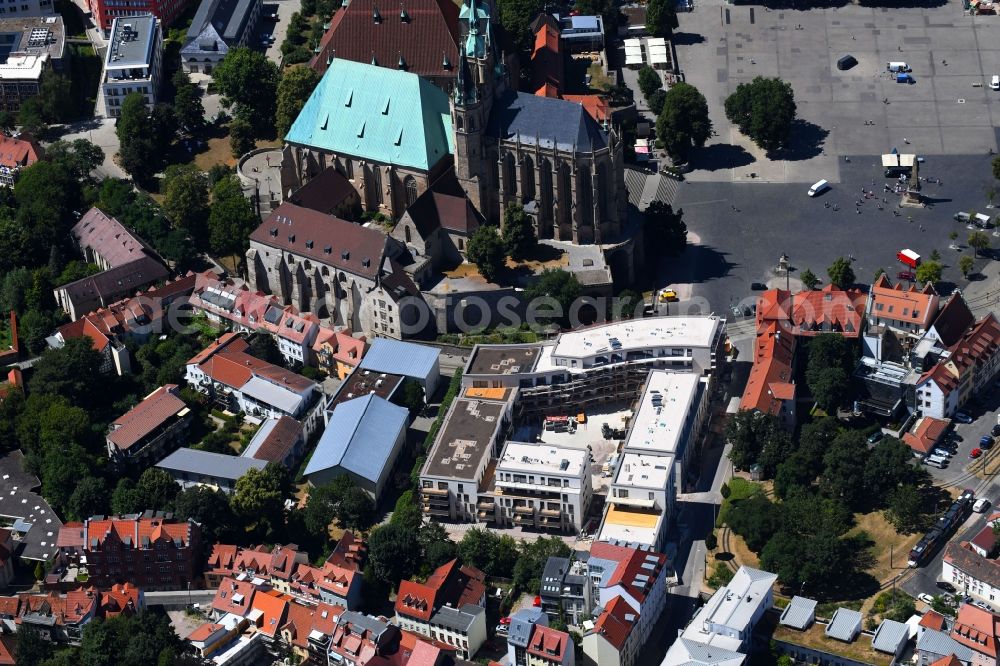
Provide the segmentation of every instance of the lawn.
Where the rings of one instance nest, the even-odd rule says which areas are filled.
[[[825,632],[826,626],[815,622],[808,630],[800,631],[782,626],[776,621],[776,614],[768,614],[761,623],[763,632],[768,627],[773,627],[773,639],[834,654],[843,656],[856,661],[877,666],[888,666],[892,661],[892,656],[875,651],[872,647],[871,636],[863,635],[850,643],[839,641],[826,637]]]
[[[856,525],[846,535],[853,536],[863,531],[867,533],[875,543],[870,552],[875,560],[874,566],[868,569],[868,573],[881,582],[891,579],[893,575],[907,570],[906,562],[909,551],[922,534],[899,535],[879,511],[866,514],[855,514]],[[874,597],[865,602],[865,608],[870,607]],[[893,567],[890,567],[890,548],[892,552]]]
[[[232,167],[236,166],[238,159],[233,157],[228,134],[207,139],[207,149],[194,155],[194,164],[204,171],[208,171],[211,167],[221,164]],[[275,148],[281,146],[281,142],[276,140],[257,140],[256,148]]]
[[[764,491],[763,487],[759,484],[739,477],[735,477],[727,483],[730,492],[729,496],[723,499],[716,522],[717,527],[725,524],[727,515],[730,507],[733,503],[749,498]]]

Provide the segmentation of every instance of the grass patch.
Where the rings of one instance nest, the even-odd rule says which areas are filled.
[[[97,94],[100,83],[102,64],[93,46],[82,44],[69,44],[71,66],[70,70],[71,92],[76,109],[74,114],[76,119],[84,119],[93,117]]]
[[[706,582],[709,587],[716,590],[726,585],[731,581],[735,574],[724,562],[716,562],[712,575],[708,578]]]
[[[719,527],[725,523],[731,506],[736,502],[747,499],[763,492],[763,488],[761,484],[749,481],[738,477],[734,477],[724,486],[728,487],[728,496],[724,497],[720,508],[715,527]]]
[[[477,344],[518,344],[533,343],[538,341],[538,334],[525,326],[516,328],[510,327],[499,328],[492,332],[484,332],[477,334],[442,334],[438,336],[437,341],[444,344],[448,344],[471,347]]]
[[[884,517],[881,511],[855,515],[855,526],[845,534],[846,538],[865,532],[874,543],[870,550],[875,565],[866,571],[880,582],[888,580],[897,573],[906,569],[906,558],[913,545],[919,540],[921,533],[906,535],[899,535],[895,529]],[[890,547],[892,551],[893,566],[890,568]]]

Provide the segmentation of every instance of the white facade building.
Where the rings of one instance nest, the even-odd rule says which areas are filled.
[[[162,35],[159,21],[151,15],[114,19],[105,59],[102,86],[106,116],[112,118],[119,118],[124,97],[132,93],[139,93],[144,96],[147,108],[151,110],[158,100],[158,87],[160,83],[162,64]]]
[[[589,468],[590,456],[586,450],[557,447],[546,444],[531,444],[511,441],[507,443],[497,463],[495,481],[498,495],[496,504],[501,524],[539,528],[551,528],[563,531],[579,531],[585,521],[593,491]]]

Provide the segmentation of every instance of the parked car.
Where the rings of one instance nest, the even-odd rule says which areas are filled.
[[[973,606],[975,606],[992,613],[993,611],[992,607],[984,601],[980,600],[975,600],[971,602]]]
[[[912,272],[905,271],[901,271],[897,273],[897,278],[900,280],[904,280],[912,282],[916,280],[916,275]]]
[[[279,20],[279,16],[277,12],[273,12],[269,14],[268,14],[266,18],[271,21],[276,22]]]
[[[964,438],[957,432],[952,430],[946,434],[946,438],[951,441],[958,442],[964,441]]]
[[[932,595],[925,593],[920,593],[917,597],[919,601],[923,602],[929,605],[933,603],[934,599]]]
[[[509,630],[509,626],[502,624],[498,624],[495,629],[495,633],[502,635],[507,635]]]
[[[1000,436],[1000,424],[998,424],[993,426],[991,433],[994,437]]]
[[[979,498],[973,505],[973,511],[977,513],[983,513],[988,507],[990,503],[988,499],[984,498]]]
[[[970,458],[975,459],[981,456],[983,452],[980,448],[975,448],[970,451],[969,456]]]
[[[962,411],[957,411],[954,415],[953,419],[958,422],[964,424],[970,424],[973,422],[973,418],[967,413]]]
[[[764,291],[768,289],[767,284],[760,282],[752,282],[750,286],[751,286],[751,290],[756,291]]]
[[[882,440],[884,436],[880,430],[872,433],[867,439],[869,444],[874,444]]]
[[[950,583],[946,581],[939,581],[935,584],[938,588],[952,594],[956,593],[956,588]]]
[[[511,623],[511,617],[507,616],[500,619],[500,621],[499,621],[501,625],[510,625]]]
[[[932,450],[933,455],[941,456],[949,458],[954,454],[952,452],[941,447],[937,447]]]
[[[678,300],[677,293],[672,289],[665,288],[661,290],[659,294],[659,298],[661,302],[670,302]]]
[[[981,446],[979,447],[985,450],[989,450],[992,446],[994,442],[993,438],[988,435],[981,437],[979,444]]]

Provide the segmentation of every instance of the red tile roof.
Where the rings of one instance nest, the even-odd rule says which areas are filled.
[[[106,618],[114,617],[121,614],[132,614],[142,609],[142,594],[139,588],[129,582],[122,584],[114,584],[111,588],[100,592],[100,614]]]
[[[145,517],[131,518],[111,517],[106,519],[88,519],[84,524],[83,533],[79,535],[80,542],[76,543],[73,538],[79,532],[79,528],[69,528],[65,525],[60,533],[59,542],[66,541],[68,545],[79,546],[89,551],[95,544],[101,548],[107,538],[130,543],[132,548],[141,548],[147,538],[151,544],[161,540],[169,541],[180,540],[182,545],[188,546],[192,525],[189,521],[179,522],[168,522],[162,517]]]
[[[568,633],[556,630],[546,626],[535,625],[526,649],[528,653],[547,660],[561,662],[566,649],[571,649],[573,644]]]
[[[347,531],[343,535],[325,562],[352,571],[361,571],[364,565],[367,553],[367,547],[364,541],[356,537],[353,532]]]
[[[280,463],[286,459],[297,441],[301,440],[303,433],[302,423],[286,415],[282,415],[277,421],[267,436],[254,453],[252,458],[266,461]]]
[[[933,610],[928,610],[920,619],[919,626],[937,631],[943,630],[946,626],[944,617],[940,614]]]
[[[319,602],[316,608],[316,611],[312,618],[312,629],[327,635],[332,635],[337,619],[346,609],[341,606],[331,604],[324,602]]]
[[[986,524],[970,541],[970,543],[977,546],[989,555],[993,550],[996,545],[996,538],[992,526]]]
[[[919,290],[913,284],[906,290],[899,284],[893,286],[884,272],[871,288],[870,295],[871,305],[870,314],[874,317],[914,324],[920,329],[926,329],[937,312],[939,297],[929,283]]]
[[[29,166],[37,162],[43,155],[42,149],[30,135],[24,134],[17,138],[0,135],[0,167],[11,169]]]
[[[0,666],[14,666],[16,663],[15,655],[16,643],[16,637],[5,635],[0,637]]]
[[[456,608],[466,604],[480,605],[485,593],[485,574],[477,569],[465,566],[460,567],[457,559],[444,564],[433,572],[424,584],[406,580],[400,582],[395,608],[397,613],[427,621],[437,608],[449,604]]]
[[[179,398],[179,387],[173,384],[169,384],[156,389],[141,402],[112,423],[112,430],[106,438],[121,451],[125,451],[187,408],[186,404]]]
[[[255,586],[249,581],[243,581],[230,578],[226,578],[220,582],[212,603],[212,609],[222,613],[230,613],[240,616],[245,616],[250,609],[256,592]]]
[[[258,626],[259,631],[271,637],[275,636],[284,622],[289,604],[286,596],[275,590],[258,590],[253,596],[252,608],[262,612],[262,616],[259,621]]]
[[[949,655],[941,658],[933,662],[932,662],[930,666],[963,666],[962,662],[954,655]]]
[[[237,545],[215,543],[212,547],[211,555],[207,558],[206,567],[210,570],[220,570],[231,571],[233,567],[238,550]]]
[[[384,233],[329,215],[283,202],[250,236],[251,241],[309,258],[321,264],[329,265],[350,273],[374,279],[378,274],[387,241]],[[336,16],[341,16],[351,11],[358,3],[352,2],[349,7],[338,12]]]
[[[214,623],[206,622],[198,627],[186,637],[186,640],[194,642],[202,642],[206,640],[223,628],[223,625]]]
[[[373,59],[382,66],[396,68],[401,56],[405,60],[407,70],[423,77],[453,77],[456,71],[459,34],[458,25],[458,6],[450,0],[408,0],[397,9],[395,5],[378,3],[373,0],[354,0],[337,11],[319,45],[319,51],[309,65],[320,74],[326,71],[329,59],[333,57],[369,64]],[[377,11],[382,16],[380,21],[374,20],[373,15]],[[400,9],[405,9],[407,21],[401,17]]]
[[[281,628],[282,632],[288,632],[292,639],[292,644],[304,648],[308,646],[308,638],[309,634],[312,630],[315,611],[309,607],[295,602],[292,602],[287,604],[287,611],[284,623]]]
[[[588,94],[586,95],[562,95],[563,100],[580,103],[588,114],[599,124],[604,125],[610,118],[610,110],[606,99],[600,95]]]
[[[960,291],[956,290],[948,299],[935,318],[932,325],[938,335],[943,346],[948,347],[958,342],[967,330],[975,324],[975,317],[969,308]]]
[[[795,391],[792,365],[796,346],[795,338],[781,327],[780,323],[772,321],[759,330],[755,341],[753,363],[740,404],[740,410],[755,410],[769,414],[778,414],[784,401],[794,399]]]
[[[199,369],[215,381],[233,388],[240,388],[256,376],[262,377],[277,385],[301,394],[306,391],[316,383],[298,374],[255,357],[245,352],[248,346],[245,340],[236,333],[228,333],[188,361],[186,365],[198,365]]]
[[[950,420],[943,420],[926,416],[919,419],[913,430],[904,434],[901,440],[912,449],[920,453],[928,453],[945,433],[951,422]]]
[[[1000,628],[1000,616],[970,604],[963,604],[960,609],[950,635],[953,639],[980,653],[987,655],[995,660],[998,655],[998,635]]]
[[[866,294],[856,289],[841,290],[829,285],[821,290],[811,290],[792,294],[787,290],[774,289],[763,292],[758,300],[756,317],[758,332],[772,322],[782,323],[782,331],[789,331],[788,312],[793,312],[791,332],[797,336],[813,337],[825,332],[838,332],[846,337],[855,338],[860,335],[867,298]]]
[[[622,650],[629,635],[634,628],[637,617],[634,610],[622,596],[616,596],[595,621],[594,632],[599,634],[615,647],[618,652]],[[630,621],[626,616],[632,618]]]
[[[559,97],[562,91],[564,75],[564,66],[560,35],[558,27],[549,22],[539,20],[535,33],[535,38],[531,58],[532,81],[531,88],[537,96]],[[546,89],[550,89],[555,94],[549,94]]]

